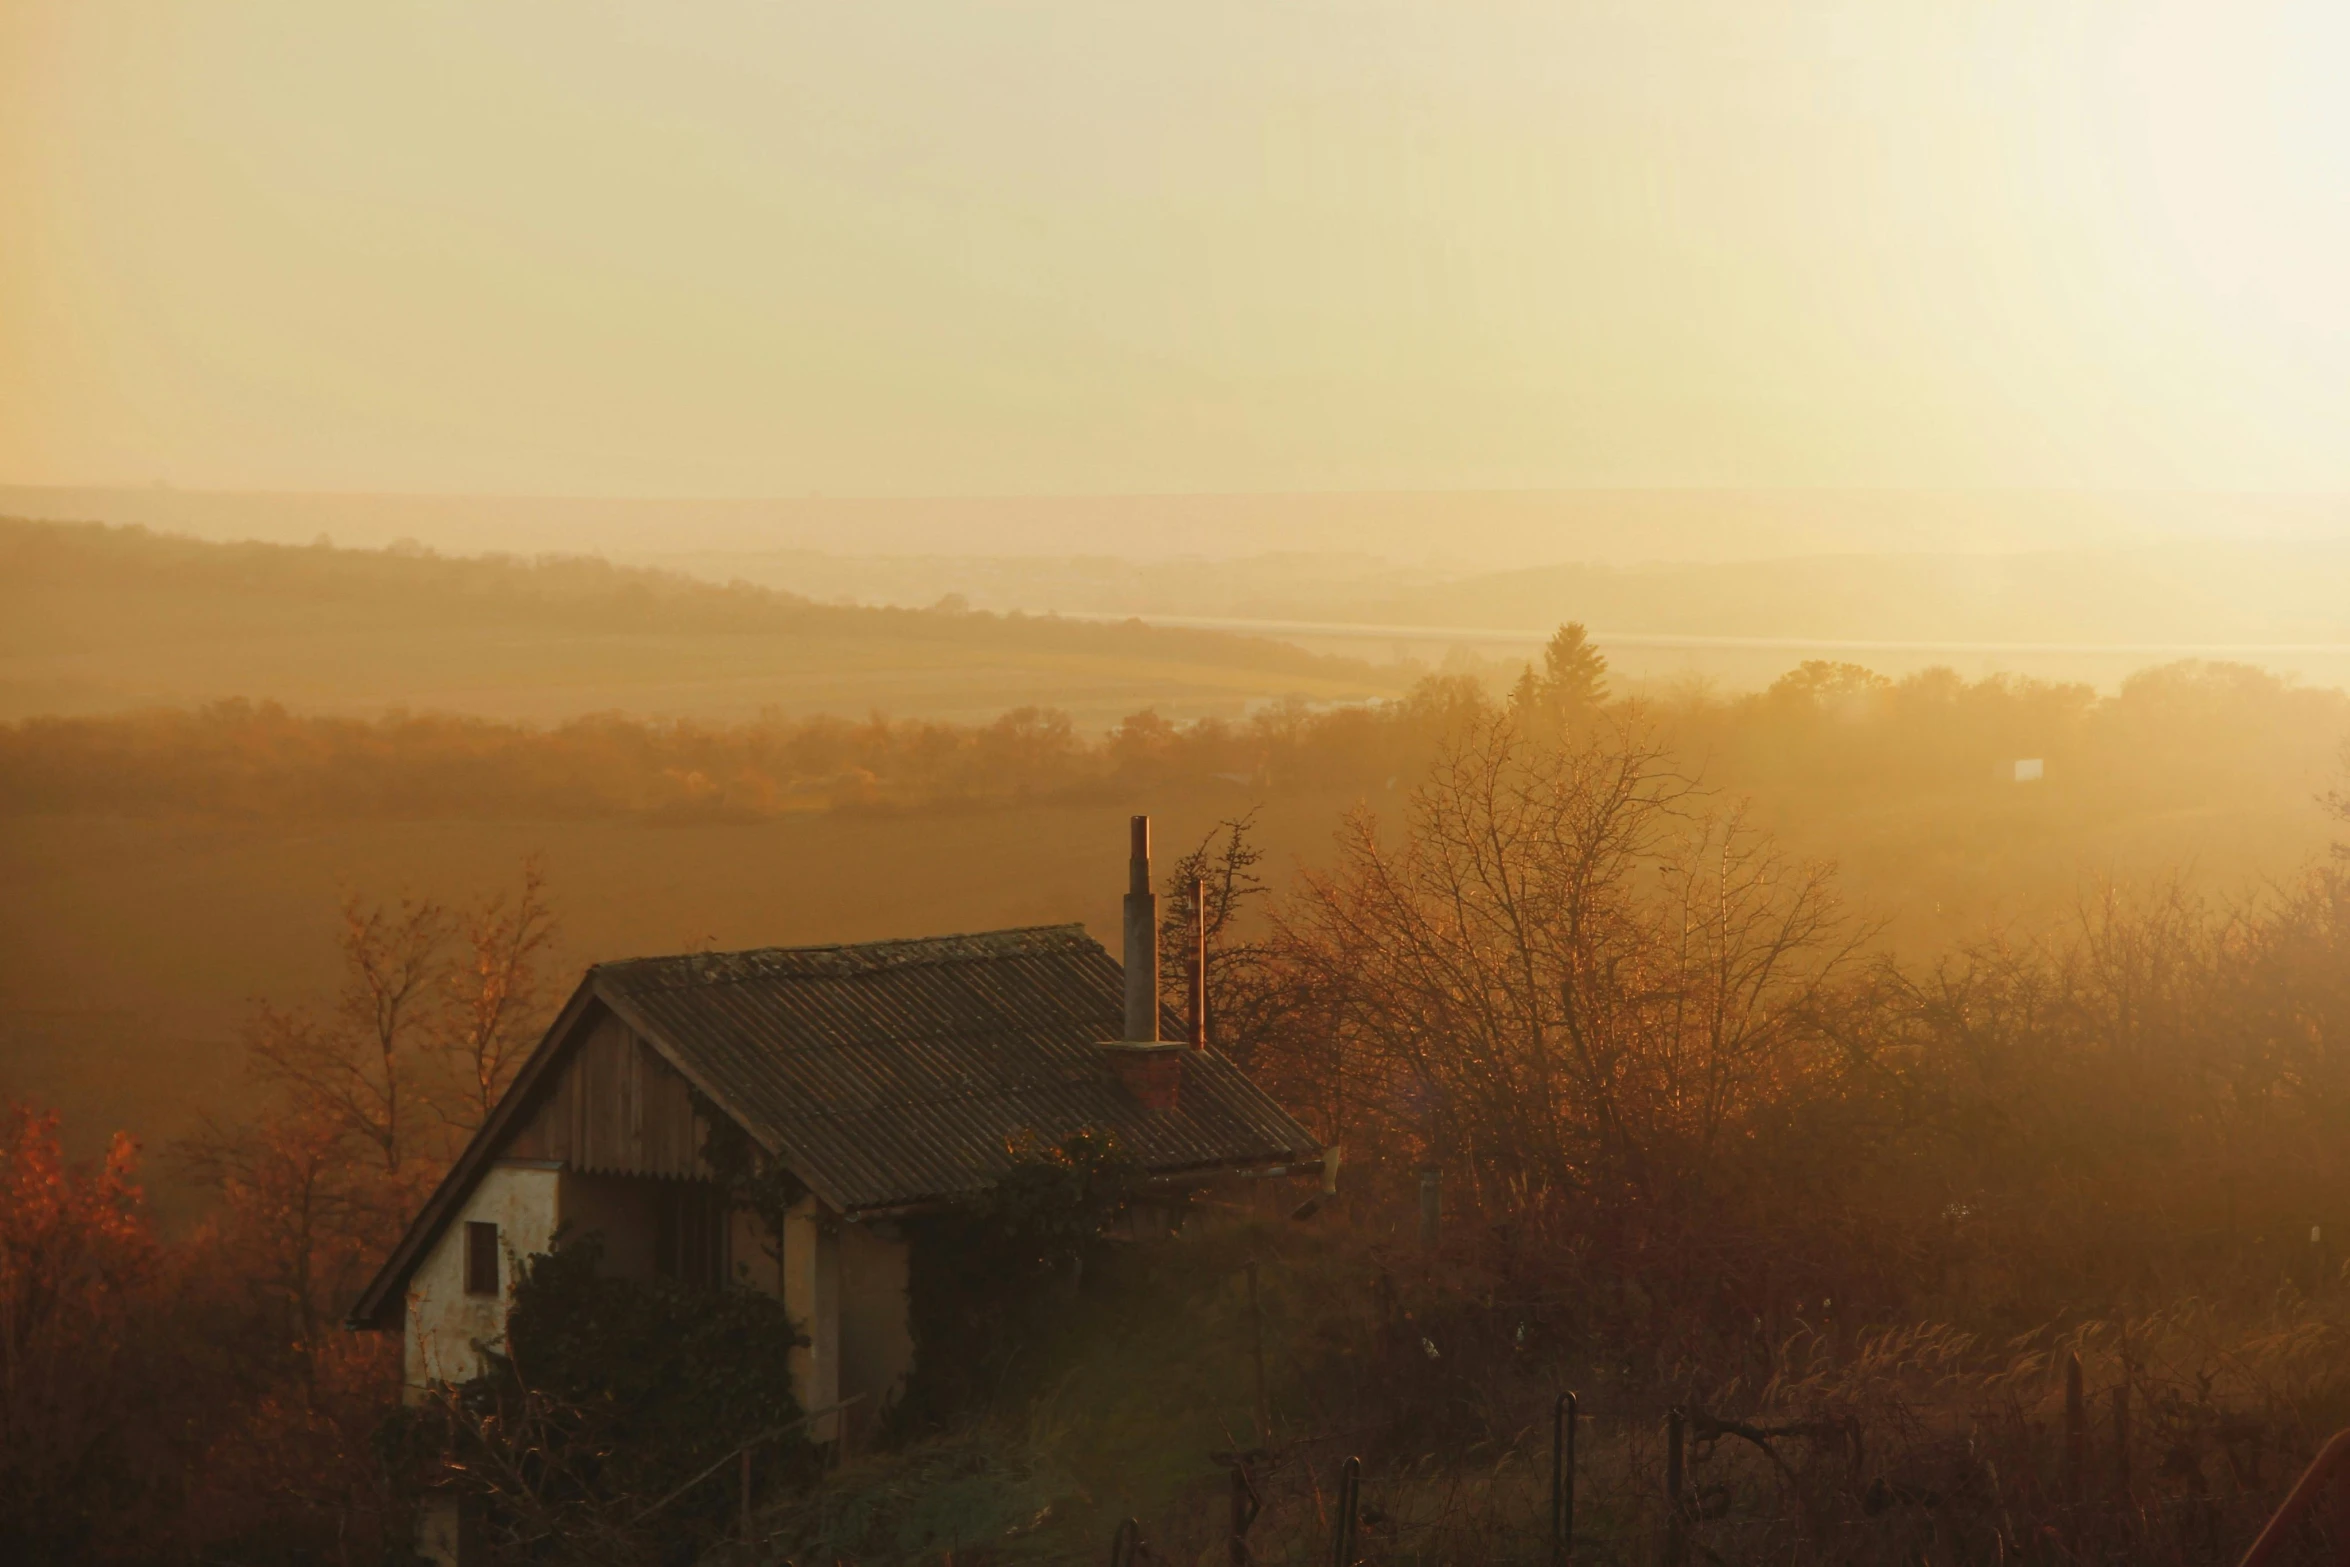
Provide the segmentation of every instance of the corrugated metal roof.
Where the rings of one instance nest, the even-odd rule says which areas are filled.
[[[597,966],[588,981],[598,997],[642,1031],[829,1204],[844,1212],[890,1208],[983,1191],[1010,1168],[1006,1139],[1027,1130],[1053,1141],[1086,1127],[1109,1131],[1151,1172],[1309,1160],[1321,1151],[1306,1131],[1219,1054],[1184,1051],[1180,1104],[1171,1111],[1149,1111],[1126,1089],[1101,1044],[1122,1032],[1123,982],[1119,964],[1077,924],[915,940],[630,960]]]

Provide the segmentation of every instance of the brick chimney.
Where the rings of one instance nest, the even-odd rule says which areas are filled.
[[[1149,816],[1136,814],[1130,821],[1129,887],[1123,904],[1125,1002],[1124,1007],[1124,1039],[1131,1042],[1157,1042],[1159,1038],[1159,952],[1156,896],[1151,887]]]
[[[1160,1040],[1158,906],[1151,882],[1148,816],[1136,815],[1130,821],[1129,884],[1123,907],[1124,1039],[1103,1043],[1125,1087],[1151,1112],[1171,1112],[1179,1107],[1182,1076],[1181,1043]]]

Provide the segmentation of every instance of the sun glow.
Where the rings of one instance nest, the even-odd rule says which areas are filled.
[[[2327,4],[1854,4],[1848,0],[1493,6],[1208,3],[1163,16],[1069,2],[990,11],[913,0],[895,7],[507,3],[386,8],[27,0],[0,23],[0,478],[46,482],[169,478],[185,485],[698,493],[1494,488],[1636,484],[2334,489],[2350,482],[2350,94],[2350,19]]]

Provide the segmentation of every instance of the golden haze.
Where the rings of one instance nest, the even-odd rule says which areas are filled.
[[[19,0],[0,25],[0,476],[19,483],[598,494],[998,493],[1689,485],[2339,488],[2347,474],[2350,117],[2334,81],[2350,23],[2324,3],[1658,4],[1031,6],[519,3],[371,6]]]

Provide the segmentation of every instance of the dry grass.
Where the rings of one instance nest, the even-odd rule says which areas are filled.
[[[1120,1518],[1138,1517],[1155,1563],[1229,1562],[1230,1453],[1252,1445],[1246,1314],[1236,1280],[1246,1254],[1262,1256],[1275,1432],[1250,1469],[1264,1508],[1247,1538],[1253,1562],[1299,1567],[1329,1562],[1343,1461],[1363,1457],[1360,1559],[1393,1564],[1548,1562],[1550,1399],[1562,1384],[1582,1392],[1576,1561],[1644,1567],[1674,1559],[1665,1485],[1667,1410],[1686,1408],[1691,1428],[1678,1559],[1688,1562],[1916,1567],[2003,1562],[2213,1564],[2235,1560],[2324,1435],[2350,1420],[2350,1287],[2312,1299],[2289,1287],[2244,1307],[2188,1299],[2122,1319],[2064,1322],[1997,1339],[1939,1323],[1860,1329],[1808,1326],[1769,1350],[1769,1366],[1724,1369],[1687,1356],[1648,1366],[1537,1326],[1522,1343],[1507,1323],[1552,1321],[1573,1303],[1483,1299],[1469,1274],[1410,1276],[1352,1237],[1242,1224],[1184,1242],[1136,1276],[1112,1283],[1100,1324],[1057,1346],[1044,1393],[959,1431],[856,1460],[771,1519],[770,1561],[883,1563],[1101,1561]],[[2080,1356],[2089,1418],[2077,1482],[2065,1445],[2065,1364]],[[2127,1468],[2114,1435],[2113,1390],[2130,1388]],[[1722,1427],[1799,1431],[1758,1443]]]

